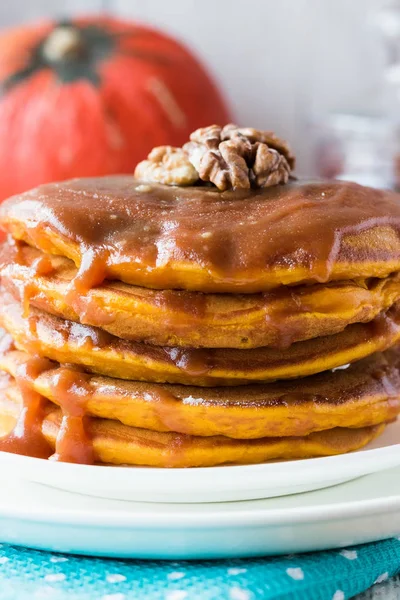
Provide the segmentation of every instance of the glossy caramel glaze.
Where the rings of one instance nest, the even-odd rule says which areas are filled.
[[[0,450],[13,453],[40,458],[47,458],[52,454],[51,447],[45,438],[42,432],[42,425],[45,415],[45,409],[48,402],[42,395],[35,390],[33,383],[40,373],[50,368],[51,364],[47,359],[36,357],[28,357],[27,361],[19,364],[16,369],[14,374],[16,384],[19,390],[22,402],[21,408],[16,422],[14,427],[10,433],[0,439]]]
[[[143,186],[131,176],[79,179],[56,184],[49,184],[10,199],[0,208],[0,224],[13,236],[47,252],[71,258],[80,269],[70,289],[82,293],[110,278],[141,286],[163,289],[176,288],[209,292],[260,292],[283,285],[369,277],[384,277],[400,268],[400,203],[398,194],[373,189],[346,182],[298,182],[264,189],[221,192],[206,186],[183,188],[152,184]]]
[[[356,280],[282,288],[259,294],[211,294],[173,290],[154,290],[116,282],[107,282],[90,290],[85,294],[70,294],[70,284],[77,272],[73,262],[63,257],[48,255],[26,245],[20,245],[4,246],[0,272],[2,286],[10,291],[24,305],[24,314],[28,314],[29,304],[44,311],[69,320],[101,328],[122,339],[141,341],[155,345],[216,348],[251,348],[265,346],[284,348],[295,342],[339,332],[352,323],[370,321],[400,298],[400,273],[395,273],[383,279]]]
[[[383,432],[385,424],[353,429],[339,428],[313,433],[308,436],[280,438],[265,438],[249,440],[241,440],[220,436],[201,437],[169,432],[158,432],[126,426],[119,422],[106,419],[89,418],[87,424],[88,431],[91,438],[95,462],[111,464],[145,465],[157,467],[181,468],[186,467],[202,467],[226,464],[241,464],[260,463],[275,459],[291,459],[340,454],[359,449]],[[12,412],[17,417],[22,400],[17,387],[9,383],[5,391],[0,380],[0,429],[2,428],[3,414],[7,423]],[[42,432],[49,444],[54,448],[59,435],[62,418],[61,411],[49,404],[42,426]]]
[[[80,373],[75,369],[53,363],[33,381],[33,390],[61,407],[64,412],[69,405],[83,407],[86,415],[119,421],[126,425],[157,431],[169,431],[199,436],[221,435],[238,439],[254,439],[264,437],[304,436],[316,431],[340,427],[356,428],[378,424],[395,419],[400,410],[400,348],[374,355],[347,367],[294,381],[236,387],[203,388],[122,380]],[[0,355],[0,369],[15,377],[22,365],[29,361],[29,355],[19,351],[10,351]],[[67,379],[69,384],[60,395],[59,378]]]
[[[34,355],[39,355],[59,362],[79,365],[88,371],[128,380],[177,383],[205,386],[228,385],[240,385],[248,383],[300,377],[320,372],[361,359],[377,351],[385,350],[400,340],[400,304],[398,303],[369,323],[350,325],[343,331],[337,334],[296,343],[283,350],[263,347],[245,350],[237,349],[201,349],[155,346],[120,339],[100,329],[61,319],[32,308],[28,317],[23,317],[21,304],[5,291],[0,290],[0,322],[13,338],[17,348]]]
[[[62,419],[58,432],[55,445],[55,451],[52,460],[82,464],[94,464],[94,453],[91,435],[88,430],[88,423],[86,403],[90,392],[85,374],[73,369],[61,367],[50,383],[50,393],[56,397],[61,410]]]
[[[21,399],[19,412],[13,428],[5,435],[0,438],[0,451],[8,452],[58,461],[92,465],[94,461],[92,441],[87,431],[86,402],[88,391],[85,379],[85,375],[71,368],[59,368],[56,376],[52,378],[49,389],[50,393],[57,397],[62,416],[57,436],[54,444],[55,450],[54,454],[52,445],[47,441],[43,433],[43,423],[49,410],[49,402],[37,388],[36,381],[45,373],[55,366],[47,359],[27,355],[25,360],[16,364],[13,373],[16,388]],[[2,335],[0,357],[0,363],[12,351],[8,349],[8,336]]]

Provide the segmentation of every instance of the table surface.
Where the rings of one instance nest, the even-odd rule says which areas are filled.
[[[400,596],[400,576],[396,576],[388,581],[374,586],[369,590],[355,597],[354,600],[399,600]]]

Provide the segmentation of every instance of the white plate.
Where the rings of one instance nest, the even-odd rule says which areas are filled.
[[[263,500],[209,504],[165,504],[125,502],[82,496],[31,483],[12,480],[0,469],[3,484],[0,499],[0,542],[33,547],[47,550],[114,557],[165,559],[189,559],[251,556],[300,552],[342,547],[387,538],[400,533],[400,467],[362,478],[331,488],[299,495]]]
[[[24,479],[72,492],[112,499],[154,502],[221,502],[269,498],[320,489],[372,473],[400,465],[400,421],[388,427],[383,435],[363,450],[344,455],[295,461],[284,461],[259,465],[182,469],[165,469],[130,467],[89,466],[58,463],[0,452],[0,468],[6,469]]]

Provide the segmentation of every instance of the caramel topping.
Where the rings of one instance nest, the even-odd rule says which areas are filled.
[[[20,392],[22,400],[21,410],[15,426],[9,434],[0,439],[0,450],[13,453],[65,462],[73,462],[81,464],[93,464],[94,460],[92,441],[87,432],[86,423],[86,402],[92,393],[87,376],[73,368],[60,368],[54,373],[54,363],[47,359],[34,356],[28,358],[17,365],[13,374]],[[55,455],[43,434],[43,423],[48,412],[49,402],[35,389],[36,381],[40,376],[49,371],[53,373],[49,386],[50,393],[57,398],[57,402],[62,410],[62,423],[56,439]],[[3,335],[0,341],[0,350],[4,355],[8,353],[12,347],[9,341],[9,336]]]
[[[6,281],[2,278],[1,285],[6,288],[12,293],[17,292],[23,308],[23,314],[26,318],[29,314],[29,307],[31,299],[36,290],[35,281],[37,277],[50,275],[55,271],[52,262],[52,257],[45,254],[41,254],[36,258],[32,262],[28,267],[26,265],[24,251],[24,245],[17,242],[7,243],[2,245],[0,255],[0,269],[4,269],[7,265],[15,263],[18,265],[26,267],[27,271],[26,275],[27,281],[23,283],[13,279]]]
[[[81,293],[109,278],[144,286],[164,289],[179,288],[211,292],[260,292],[283,285],[375,276],[383,277],[400,268],[400,201],[396,194],[344,182],[293,183],[264,189],[218,192],[210,188],[198,187],[180,188],[153,184],[151,191],[141,192],[132,177],[116,177],[75,180],[58,184],[49,184],[6,201],[0,208],[0,223],[16,236],[45,251],[68,256],[80,267],[72,287]]]
[[[57,398],[57,402],[61,406],[63,414],[61,426],[57,436],[55,453],[51,460],[84,464],[94,464],[94,458],[92,442],[86,428],[86,402],[91,393],[87,378],[84,374],[67,368],[62,368],[52,376],[51,385],[51,392]]]
[[[50,367],[51,363],[46,359],[33,357],[19,366],[15,377],[20,391],[23,403],[19,417],[15,426],[11,433],[0,439],[0,450],[7,452],[40,458],[48,458],[52,453],[52,449],[44,437],[42,431],[42,424],[45,417],[45,408],[48,401],[39,394],[33,387],[33,382],[37,376]]]

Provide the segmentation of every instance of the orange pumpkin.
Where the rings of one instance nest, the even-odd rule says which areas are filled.
[[[10,30],[0,36],[0,80],[3,86],[0,101],[0,199],[45,182],[73,177],[133,172],[136,163],[145,157],[152,147],[166,144],[181,145],[195,128],[214,122],[223,123],[229,120],[228,111],[216,87],[203,68],[188,50],[171,38],[150,28],[108,17],[94,17],[55,24],[49,22]]]

